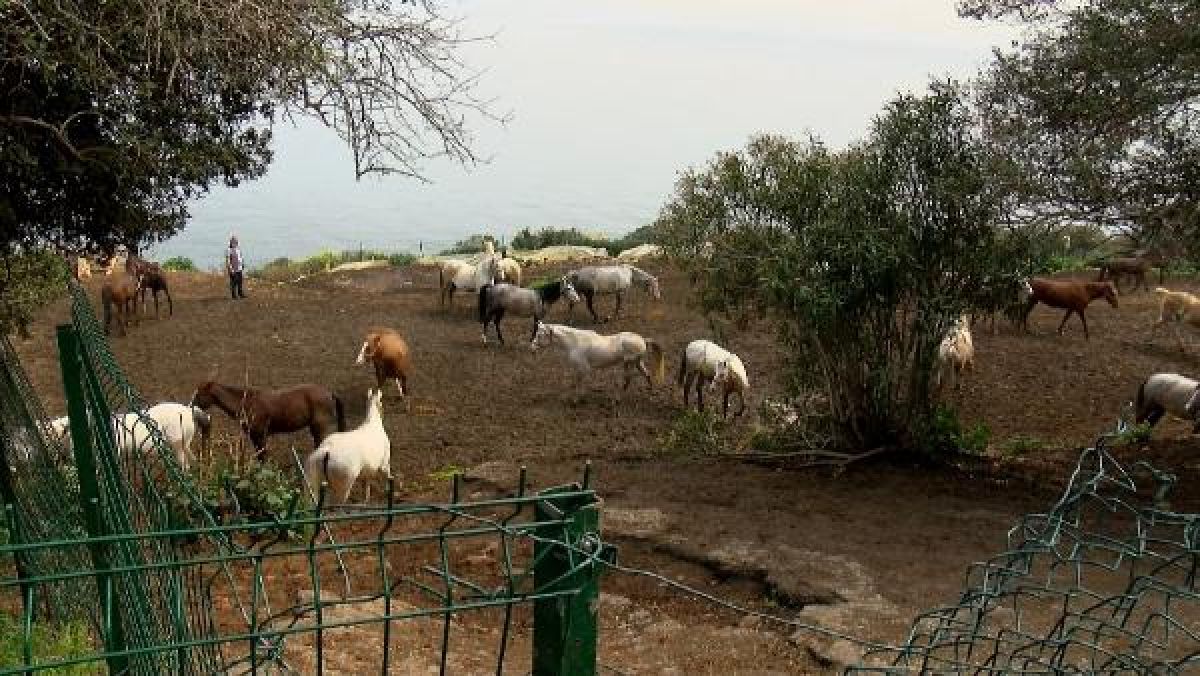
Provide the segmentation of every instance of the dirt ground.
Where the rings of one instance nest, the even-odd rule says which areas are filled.
[[[604,538],[618,545],[622,564],[651,570],[751,608],[816,623],[874,641],[899,642],[916,612],[957,600],[967,565],[1003,551],[1007,531],[1021,515],[1049,507],[1082,446],[1112,427],[1142,378],[1154,371],[1200,372],[1200,360],[1180,354],[1169,332],[1147,340],[1157,309],[1149,292],[1125,294],[1117,310],[1097,302],[1089,313],[1091,339],[1085,342],[1077,319],[1058,337],[1059,312],[1036,308],[1028,336],[1001,325],[997,334],[976,330],[976,367],[954,399],[967,423],[985,422],[991,432],[988,471],[934,470],[884,461],[841,472],[779,470],[696,455],[664,455],[655,444],[680,409],[677,389],[636,384],[617,402],[620,372],[599,372],[581,403],[568,405],[569,375],[560,351],[529,352],[529,321],[506,320],[507,347],[482,344],[471,297],[458,297],[449,313],[438,307],[434,269],[414,268],[323,275],[286,285],[248,282],[248,300],[230,301],[223,278],[200,274],[174,274],[175,316],[144,320],[125,337],[112,340],[117,357],[147,401],[187,400],[196,384],[207,379],[272,387],[307,382],[326,384],[346,400],[353,425],[361,418],[372,372],[353,363],[366,329],[384,324],[402,330],[416,353],[411,408],[406,412],[392,390],[385,402],[385,422],[392,441],[392,462],[403,500],[445,500],[447,469],[468,468],[502,494],[523,464],[536,488],[576,480],[587,460],[604,506]],[[611,573],[602,579],[600,662],[614,673],[749,674],[814,672],[838,662],[836,649],[793,636],[793,630],[696,600],[650,578]],[[670,377],[686,341],[711,335],[705,321],[689,304],[686,280],[664,271],[662,303],[636,292],[626,303],[627,314],[601,331],[632,330],[660,341],[668,348]],[[1181,476],[1175,508],[1195,510],[1200,503],[1200,449],[1179,421],[1165,421],[1148,447],[1123,451],[1125,459],[1144,458]],[[52,326],[65,317],[66,303],[51,308],[20,351],[53,416],[63,411]],[[768,327],[732,334],[726,345],[744,358],[754,388],[751,407],[777,390],[781,361]],[[274,451],[311,448],[311,440],[300,434],[272,441]],[[528,664],[526,643],[511,663]],[[1194,283],[1171,280],[1167,286],[1196,290]],[[218,425],[233,435],[233,421],[218,417]],[[574,324],[592,325],[577,307]],[[547,268],[528,276],[553,274],[562,268]]]

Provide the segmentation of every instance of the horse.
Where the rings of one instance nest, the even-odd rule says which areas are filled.
[[[933,375],[933,384],[936,392],[941,393],[944,387],[953,376],[955,391],[960,390],[963,372],[973,368],[975,352],[968,315],[961,315],[943,338],[938,347]]]
[[[516,260],[506,257],[502,257],[497,262],[497,281],[502,281],[507,282],[516,286],[520,286],[522,281],[522,270],[520,265]]]
[[[112,321],[117,321],[120,327],[122,336],[127,335],[129,316],[132,312],[134,324],[137,324],[137,298],[141,288],[141,277],[134,271],[127,270],[125,273],[112,276],[106,279],[101,290],[101,299],[103,311],[105,336],[110,335],[110,326]]]
[[[564,276],[558,280],[535,288],[525,288],[505,283],[484,285],[479,292],[479,320],[482,325],[483,344],[487,344],[487,328],[489,323],[494,324],[500,344],[504,344],[500,323],[506,312],[511,312],[519,316],[534,318],[532,338],[536,332],[538,325],[547,313],[551,305],[564,296],[571,302],[579,302],[580,298],[569,280]]]
[[[331,488],[333,504],[346,505],[355,480],[361,476],[366,480],[373,478],[391,479],[390,454],[390,442],[382,421],[382,389],[369,389],[367,393],[367,414],[362,424],[354,430],[330,434],[305,461],[305,474],[312,492],[315,497],[322,483],[326,481]],[[364,505],[370,501],[370,483],[365,483]]]
[[[308,428],[316,447],[334,431],[346,431],[343,401],[324,387],[310,383],[274,390],[251,387],[239,387],[208,381],[197,386],[191,404],[205,411],[214,405],[239,422],[256,449],[256,459],[261,462],[265,456],[267,437],[272,434],[289,433]]]
[[[623,390],[627,389],[633,376],[632,369],[636,368],[646,379],[650,388],[663,382],[665,365],[664,352],[659,343],[631,332],[623,332],[611,335],[602,335],[592,331],[556,324],[538,323],[530,348],[535,353],[541,348],[557,344],[564,348],[568,361],[574,372],[574,387],[578,393],[582,388],[584,379],[592,370],[621,365],[624,371]],[[648,353],[654,361],[654,378],[648,370],[645,362]]]
[[[1087,324],[1084,312],[1091,301],[1102,297],[1114,308],[1118,308],[1118,292],[1113,282],[1082,282],[1070,280],[1055,280],[1043,278],[1034,278],[1030,283],[1032,293],[1026,303],[1021,320],[1023,330],[1028,331],[1028,317],[1037,303],[1041,302],[1050,307],[1067,310],[1057,331],[1061,335],[1068,320],[1073,313],[1079,315],[1085,334],[1085,339],[1089,339]]]
[[[155,307],[155,318],[159,318],[159,302],[158,295],[160,291],[165,293],[169,309],[169,315],[173,317],[173,303],[168,286],[165,273],[160,264],[138,258],[131,257],[141,280],[141,295],[142,311],[145,312],[147,290],[152,293]]]
[[[1139,287],[1146,290],[1146,273],[1156,264],[1161,265],[1157,257],[1146,255],[1111,258],[1100,263],[1100,272],[1096,281],[1105,281],[1111,279],[1118,288],[1121,278],[1127,276],[1133,277],[1134,285],[1132,290],[1136,291]],[[1162,276],[1160,267],[1160,284]]]
[[[744,365],[737,355],[710,341],[704,340],[694,340],[684,348],[676,383],[682,387],[685,409],[688,405],[688,393],[694,382],[696,393],[696,404],[698,412],[704,410],[704,397],[705,384],[711,390],[720,389],[723,396],[723,417],[728,415],[729,394],[737,393],[739,400],[739,410],[734,416],[741,416],[746,409],[745,394],[750,388]]]
[[[1186,352],[1184,341],[1179,329],[1179,324],[1186,323],[1196,328],[1200,328],[1200,298],[1190,293],[1181,291],[1172,291],[1158,286],[1153,292],[1159,296],[1159,317],[1152,327],[1150,336],[1151,340],[1155,337],[1159,328],[1169,322],[1174,323],[1173,329],[1181,352]]]
[[[602,322],[594,310],[593,299],[596,294],[614,294],[616,298],[616,306],[612,319],[617,319],[622,305],[623,295],[634,284],[643,287],[656,301],[662,297],[657,278],[634,266],[622,264],[609,266],[587,266],[567,273],[567,277],[580,295],[586,299],[588,309],[596,323]],[[573,314],[574,303],[568,303],[568,318]]]
[[[1158,373],[1150,375],[1139,387],[1136,398],[1135,408],[1137,424],[1147,423],[1152,428],[1167,412],[1173,416],[1193,423],[1192,434],[1200,434],[1200,382],[1175,373]]]
[[[162,402],[142,411],[113,415],[113,433],[117,452],[124,454],[147,450],[153,435],[152,428],[156,426],[174,453],[177,462],[182,469],[188,470],[192,443],[197,430],[201,435],[201,450],[208,450],[211,428],[211,416],[198,407],[171,402]],[[48,429],[50,438],[57,440],[64,451],[71,451],[70,419],[64,416],[49,422]]]
[[[378,389],[382,392],[385,381],[390,378],[394,381],[399,391],[399,396],[403,398],[409,393],[408,376],[412,369],[411,360],[411,352],[407,343],[398,331],[388,328],[378,328],[368,331],[355,363],[359,365],[364,364],[369,358],[375,368]]]
[[[476,293],[483,285],[495,283],[498,273],[498,258],[493,254],[488,254],[478,263],[473,265],[464,261],[451,260],[443,262],[439,269],[439,285],[441,305],[445,306],[448,302],[452,308],[454,292],[459,289]]]

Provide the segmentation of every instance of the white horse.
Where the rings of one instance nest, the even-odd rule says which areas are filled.
[[[618,319],[624,293],[635,284],[643,288],[656,300],[661,299],[661,291],[657,278],[642,270],[631,265],[622,264],[607,266],[588,266],[567,273],[567,277],[580,295],[584,297],[589,311],[596,322],[601,322],[594,309],[593,301],[596,294],[616,296],[616,306],[612,319]],[[568,303],[568,318],[573,313],[574,303]]]
[[[173,451],[177,462],[182,469],[187,470],[190,464],[191,448],[197,429],[200,433],[202,449],[208,449],[211,419],[208,413],[196,407],[172,402],[162,402],[141,412],[114,414],[112,422],[117,453],[125,454],[150,448],[153,427],[157,427]],[[49,422],[50,430],[59,440],[64,450],[71,450],[72,444],[69,429],[69,418],[64,416]]]
[[[452,307],[454,291],[459,290],[476,292],[485,285],[495,283],[499,268],[498,262],[499,258],[493,254],[486,254],[479,263],[473,265],[464,261],[452,260],[443,262],[439,270],[439,282],[441,303],[444,307],[448,301]]]
[[[658,343],[631,332],[623,332],[611,335],[602,335],[595,332],[557,324],[539,323],[529,347],[533,351],[553,345],[560,345],[565,350],[568,362],[574,373],[574,387],[578,393],[582,388],[585,377],[594,370],[619,365],[624,369],[623,390],[628,388],[635,369],[645,376],[649,387],[662,383],[665,363],[663,350]],[[654,378],[649,371],[645,363],[647,353],[654,362]]]
[[[515,259],[505,257],[497,260],[497,281],[501,281],[510,283],[516,286],[520,286],[522,279],[522,269],[519,263]]]
[[[1193,434],[1200,434],[1200,382],[1176,373],[1155,373],[1148,377],[1139,387],[1135,403],[1136,423],[1147,423],[1152,427],[1166,414],[1193,423]]]
[[[370,501],[370,479],[378,477],[390,479],[390,442],[382,422],[382,389],[370,389],[367,393],[367,414],[363,423],[352,431],[331,433],[305,461],[305,472],[314,497],[323,481],[329,483],[333,504],[346,505],[355,480],[362,476],[366,482],[363,505]]]
[[[749,387],[749,383],[745,368],[741,360],[737,355],[710,341],[704,340],[694,340],[687,345],[683,353],[677,382],[683,389],[685,409],[688,405],[688,391],[695,384],[697,410],[704,410],[703,394],[706,383],[710,391],[719,390],[723,396],[723,416],[727,415],[730,394],[737,393],[739,401],[739,410],[735,415],[739,416],[746,410],[745,397]]]

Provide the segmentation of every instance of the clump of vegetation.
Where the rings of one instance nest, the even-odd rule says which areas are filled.
[[[534,250],[552,246],[582,246],[605,249],[610,256],[615,256],[622,251],[644,244],[653,242],[654,226],[643,226],[621,237],[614,238],[600,235],[591,235],[574,228],[543,228],[534,232],[525,227],[512,239],[511,248],[519,250]]]
[[[162,263],[162,269],[170,271],[186,271],[190,272],[198,269],[192,259],[186,257],[176,256],[168,259]]]
[[[94,654],[96,650],[86,624],[79,621],[60,625],[33,624],[31,640],[34,664],[65,661]],[[20,619],[0,612],[0,664],[8,666],[24,664],[24,630]],[[100,665],[95,663],[58,668],[47,672],[67,676],[95,674]]]
[[[417,257],[411,254],[365,250],[330,251],[324,251],[305,259],[277,258],[260,267],[250,270],[251,277],[268,281],[291,281],[301,277],[319,273],[345,263],[379,260],[386,260],[391,266],[400,267],[414,263]]]
[[[479,233],[460,240],[448,248],[444,249],[439,254],[444,255],[471,254],[478,253],[484,250],[484,242],[490,240],[498,247],[499,238],[494,235]]]
[[[947,406],[939,406],[936,410],[933,427],[930,439],[932,449],[938,452],[962,452],[982,455],[987,449],[990,437],[990,429],[985,423],[979,423],[969,428],[964,428],[956,410]]]
[[[1115,447],[1123,447],[1140,446],[1149,443],[1152,433],[1152,427],[1147,423],[1129,425],[1111,441],[1111,445]]]
[[[707,455],[719,453],[725,448],[723,433],[726,424],[717,416],[707,411],[699,411],[689,409],[678,414],[667,431],[655,440],[659,450],[665,453],[679,455]]]
[[[0,289],[4,290],[0,300],[0,331],[6,334],[14,331],[24,338],[29,338],[28,327],[36,313],[50,299],[56,298],[65,293],[68,271],[63,258],[47,250],[32,250],[17,254],[4,256],[0,271]]]

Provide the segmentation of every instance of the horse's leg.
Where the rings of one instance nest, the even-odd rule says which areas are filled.
[[[653,380],[646,366],[645,367],[644,357],[639,357],[636,363],[636,367],[646,379],[648,386],[653,390]]]
[[[585,296],[588,309],[592,316],[595,323],[601,323],[602,321],[598,316],[594,308],[594,292],[585,292]]]
[[[729,389],[725,389],[723,396],[722,409],[722,420],[726,419],[728,416],[729,400],[731,392]]]
[[[505,313],[506,312],[502,309],[494,314],[493,320],[500,345],[504,347],[505,343],[501,329],[501,321]]]
[[[253,446],[255,447],[255,461],[261,464],[265,461],[266,449],[266,429],[260,426],[252,426],[248,428],[248,433]]]
[[[165,295],[168,302],[169,316],[173,316],[173,301],[168,287],[164,286],[163,291]]]
[[[155,315],[156,319],[160,319],[160,314],[158,294],[158,290],[154,289],[152,292],[155,308]]]
[[[616,303],[613,317],[613,321],[619,319],[619,316],[622,305],[623,299],[623,292],[619,291],[615,294],[616,298]]]
[[[692,386],[695,375],[695,372],[689,372],[684,376],[683,391],[683,400],[685,411],[688,406],[689,390]]]
[[[1028,324],[1028,318],[1037,303],[1036,299],[1031,298],[1026,303],[1024,310],[1021,315],[1020,320],[1020,325],[1024,333],[1029,333]]]
[[[704,394],[705,378],[701,376],[698,376],[695,383],[696,393],[697,411],[702,412],[704,411]]]
[[[1071,314],[1076,311],[1072,309],[1068,309],[1065,314],[1062,320],[1058,329],[1058,334],[1062,335],[1065,326]]]
[[[1085,312],[1081,310],[1078,313],[1082,323],[1085,336],[1085,340],[1090,340],[1086,319]]]
[[[622,392],[626,391],[628,388],[632,379],[633,374],[631,368],[632,362],[627,361],[623,363],[623,381]],[[640,366],[640,361],[636,363]]]

